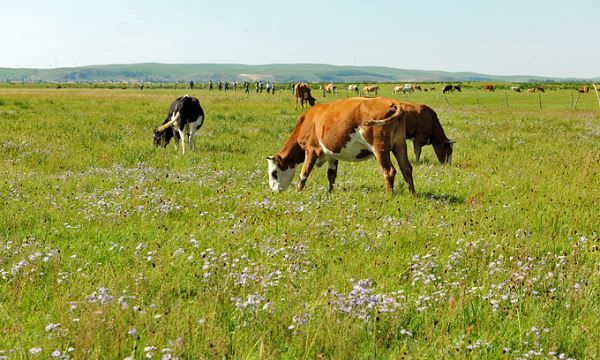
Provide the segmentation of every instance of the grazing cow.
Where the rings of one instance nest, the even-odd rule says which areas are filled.
[[[489,91],[494,92],[495,90],[493,85],[491,84],[484,84],[484,89]]]
[[[304,107],[305,102],[309,102],[310,106],[315,106],[316,99],[311,95],[310,88],[308,84],[299,82],[300,83],[295,84],[294,88],[295,104],[295,109],[297,109],[298,103],[300,100],[301,108],[305,108]]]
[[[453,90],[451,91],[455,91],[462,92],[461,87],[460,85],[453,85]]]
[[[413,141],[416,162],[420,161],[421,147],[428,145],[432,145],[436,155],[440,163],[451,163],[454,141],[447,138],[437,115],[433,109],[426,105],[407,103],[403,104],[404,116],[406,120],[406,138],[414,140]]]
[[[173,137],[175,140],[175,145],[178,150],[180,141],[182,145],[182,153],[185,154],[185,143],[187,139],[190,151],[193,147],[195,132],[203,125],[204,117],[204,112],[197,98],[187,95],[176,99],[170,106],[168,114],[162,125],[154,130],[154,146],[158,146],[166,147]]]
[[[405,135],[404,104],[399,101],[380,97],[370,98],[355,97],[318,105],[308,109],[301,114],[291,135],[275,156],[267,157],[268,163],[269,186],[274,191],[283,190],[291,184],[297,166],[303,163],[297,190],[302,190],[314,165],[321,166],[328,161],[329,191],[332,191],[337,174],[338,161],[361,161],[375,156],[382,170],[386,183],[387,191],[392,192],[396,171],[391,162],[390,151],[394,154],[411,193],[415,193],[411,166],[408,160]]]
[[[395,94],[399,94],[398,93],[402,92],[402,91],[404,87],[401,85],[397,86],[395,86],[393,90],[394,95]]]
[[[414,85],[414,89],[420,91],[422,91],[422,89],[420,85]]]
[[[369,96],[371,92],[375,92],[375,96],[377,96],[379,88],[378,85],[372,85],[374,86],[367,85],[365,86],[364,86],[362,91],[367,95],[365,96]]]
[[[587,86],[582,87],[584,88],[577,89],[578,93],[588,93],[589,91],[589,87]]]
[[[352,85],[348,85],[346,89],[347,91],[347,96],[349,92],[356,92],[354,93],[359,94],[360,90],[358,86],[359,85],[350,84]]]
[[[451,85],[446,85],[442,90],[443,93],[449,92],[454,90],[453,86]]]
[[[536,88],[528,88],[527,91],[529,93],[534,93],[536,92]]]
[[[521,88],[517,86],[511,86],[511,91],[515,92],[519,92],[519,93],[521,92]]]
[[[535,88],[537,92],[545,93],[545,91],[544,87],[540,86],[538,86]]]
[[[409,84],[405,84],[402,89],[403,94],[410,93],[414,92],[414,88],[413,85]]]
[[[331,84],[321,85],[320,88],[323,92],[323,97],[325,97],[327,92],[328,93],[337,95],[336,85],[329,83]]]

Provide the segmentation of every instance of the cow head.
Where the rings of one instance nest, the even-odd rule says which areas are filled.
[[[453,140],[448,139],[448,140],[444,142],[443,146],[444,160],[449,164],[451,164],[453,149],[453,144],[456,142]]]
[[[309,92],[307,101],[309,102],[310,106],[314,106],[316,102],[316,99],[310,95],[310,94]]]
[[[267,158],[268,165],[269,185],[272,191],[280,191],[285,189],[290,185],[295,174],[295,167],[287,167],[283,166],[281,156],[272,156]]]
[[[174,134],[173,129],[170,127],[162,131],[158,129],[154,129],[153,136],[153,140],[154,146],[159,147],[166,147],[174,136]]]

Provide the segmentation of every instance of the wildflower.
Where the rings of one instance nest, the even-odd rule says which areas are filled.
[[[56,331],[61,325],[60,323],[54,323],[56,324],[51,323],[47,325],[46,324],[45,331],[48,332]]]
[[[127,334],[133,337],[134,339],[138,340],[140,338],[138,333],[137,330],[138,329],[133,328],[129,330],[128,330]]]
[[[35,355],[36,355],[42,352],[42,348],[36,347],[29,349],[30,354]]]

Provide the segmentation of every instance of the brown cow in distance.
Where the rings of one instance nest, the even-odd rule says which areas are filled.
[[[329,191],[332,191],[337,174],[338,161],[361,161],[375,156],[383,172],[388,192],[392,192],[396,171],[392,164],[390,153],[394,155],[400,166],[402,173],[411,193],[415,193],[411,167],[407,154],[405,121],[404,117],[406,104],[396,100],[379,97],[373,98],[364,98],[356,97],[318,105],[304,111],[300,116],[292,133],[276,155],[268,158],[269,187],[274,191],[279,191],[288,187],[291,183],[297,167],[303,162],[298,189],[302,190],[315,164],[319,167],[328,162]]]
[[[304,106],[305,102],[309,102],[310,106],[315,106],[316,99],[311,95],[309,84],[298,82],[294,87],[295,105],[295,109],[297,109],[298,102],[300,101],[302,109]]]
[[[372,85],[374,86],[367,85],[365,86],[364,86],[362,91],[367,95],[365,96],[369,96],[371,92],[374,92],[376,97],[378,95],[379,87],[378,85]]]
[[[494,92],[495,90],[493,85],[491,84],[484,84],[484,89],[489,91]]]

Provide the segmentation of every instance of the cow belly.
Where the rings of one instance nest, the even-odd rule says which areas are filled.
[[[351,161],[353,162],[366,160],[373,156],[373,149],[363,136],[360,130],[358,130],[351,134],[348,142],[337,152],[330,150],[323,142],[319,141],[323,154],[323,160],[328,160]]]

